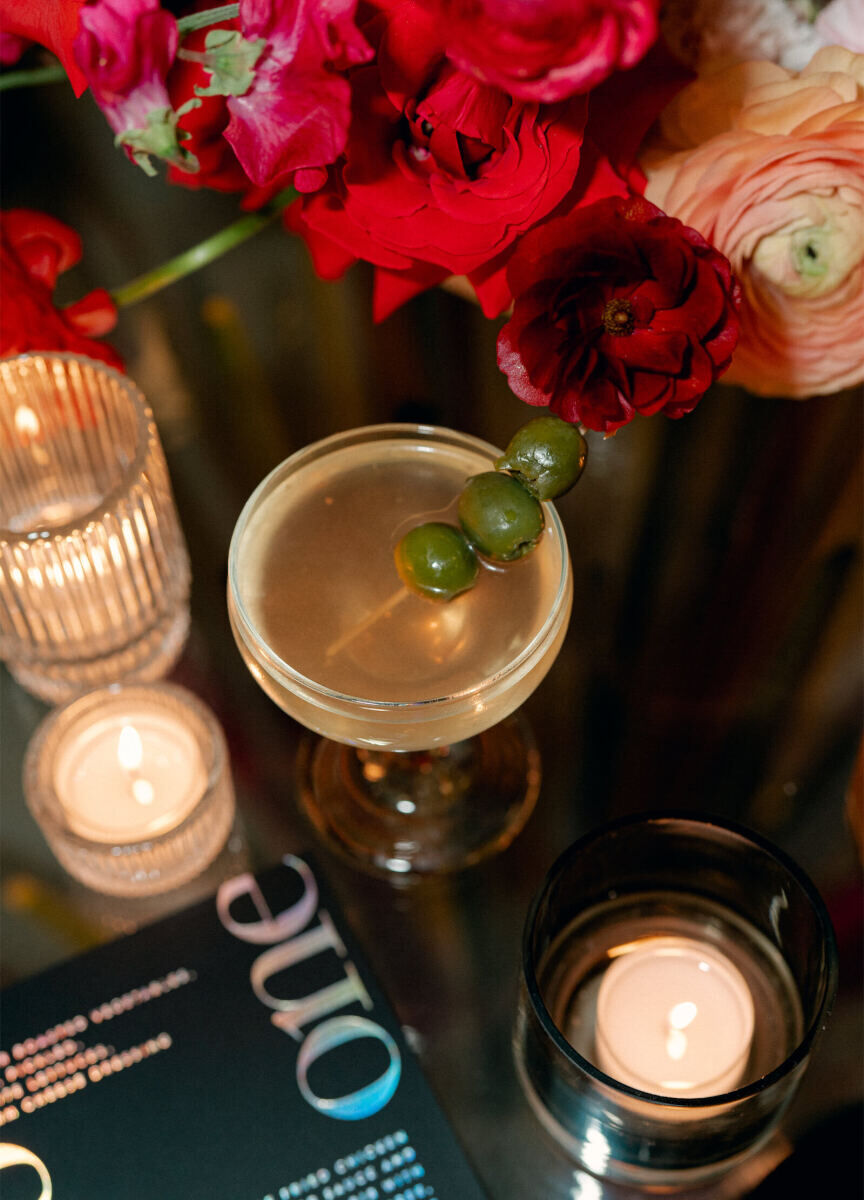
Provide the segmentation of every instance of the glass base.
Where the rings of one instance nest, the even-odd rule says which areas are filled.
[[[88,691],[114,683],[148,683],[160,680],[173,668],[184,648],[189,633],[190,617],[188,606],[184,604],[179,611],[170,613],[138,639],[110,653],[91,658],[43,661],[7,661],[8,669],[20,686],[43,701],[56,705],[65,703]]]
[[[385,875],[409,877],[460,870],[505,849],[524,826],[538,798],[541,762],[526,718],[518,713],[470,739],[428,751],[397,752],[355,747],[311,736],[303,741],[298,762],[299,792],[305,812],[328,845],[367,870]]]

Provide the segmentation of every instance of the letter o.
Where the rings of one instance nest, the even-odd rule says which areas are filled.
[[[52,1183],[50,1175],[42,1160],[32,1152],[21,1146],[10,1143],[0,1143],[0,1170],[14,1165],[27,1165],[35,1168],[43,1188],[37,1200],[52,1200]]]
[[[401,1076],[401,1057],[398,1047],[390,1034],[368,1018],[355,1016],[329,1018],[307,1036],[298,1055],[296,1071],[299,1089],[307,1103],[322,1114],[341,1120],[358,1120],[373,1115],[382,1109],[394,1094]],[[341,1097],[321,1098],[314,1093],[308,1083],[308,1070],[316,1060],[329,1051],[349,1042],[365,1037],[373,1037],[379,1040],[387,1050],[390,1060],[387,1068],[378,1078],[359,1090]]]

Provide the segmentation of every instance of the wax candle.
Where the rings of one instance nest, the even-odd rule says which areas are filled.
[[[179,825],[199,801],[208,783],[202,755],[192,731],[180,716],[138,703],[125,707],[115,706],[108,714],[81,728],[71,729],[57,751],[54,775],[57,796],[66,813],[71,830],[100,842],[137,842],[153,837]]]
[[[99,363],[72,355],[35,353],[0,361],[0,597],[0,655],[21,685],[54,704],[89,690],[119,680],[153,680],[162,677],[176,661],[188,633],[189,563],[158,432],[146,400],[128,378]]]
[[[605,1073],[630,1086],[656,1094],[686,1098],[720,1095],[740,1085],[750,1051],[754,1026],[754,1001],[743,975],[727,956],[707,942],[685,937],[659,936],[646,938],[621,946],[603,977],[598,994],[595,1039],[598,1064]]]
[[[195,876],[211,862],[227,840],[234,814],[234,801],[224,737],[214,715],[187,690],[170,684],[114,686],[92,692],[50,713],[34,736],[25,761],[25,790],[30,808],[61,863],[70,873],[97,890],[123,895],[151,894],[169,889]]]

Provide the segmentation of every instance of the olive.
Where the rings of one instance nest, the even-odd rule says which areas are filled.
[[[461,494],[458,506],[459,520],[468,539],[481,554],[495,561],[507,562],[517,559],[534,549],[544,529],[544,517],[541,504],[514,475],[490,471],[469,478]]]
[[[394,552],[396,567],[401,579],[408,587],[426,597],[442,600],[449,600],[474,585],[479,569],[476,555],[461,531],[453,525],[440,522],[428,522],[415,527],[403,536]]]
[[[516,476],[532,494],[541,500],[548,500],[563,495],[577,482],[585,465],[587,454],[587,442],[577,427],[555,416],[550,415],[534,419],[519,429],[511,440],[503,456],[496,461],[496,467],[500,472],[505,470]]]

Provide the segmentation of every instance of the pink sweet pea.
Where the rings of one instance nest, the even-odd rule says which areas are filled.
[[[241,0],[239,18],[244,41],[261,46],[249,87],[240,94],[230,94],[227,103],[231,118],[224,135],[250,180],[262,188],[288,172],[297,172],[293,181],[300,191],[311,191],[325,183],[327,165],[333,163],[344,149],[350,118],[351,89],[347,80],[338,72],[369,59],[373,51],[354,25],[355,0]],[[218,81],[212,91],[220,91]]]
[[[9,66],[17,62],[30,43],[24,38],[0,29],[0,65]]]
[[[73,45],[79,29],[79,12],[84,0],[3,0],[0,9],[0,23],[2,27],[0,59],[4,64],[11,64],[29,43],[34,42],[49,49],[60,59],[76,95],[80,96],[86,89],[87,83],[75,60]]]
[[[187,169],[196,170],[196,163],[183,153],[178,140],[176,120],[166,88],[165,77],[175,57],[179,36],[175,17],[160,8],[159,0],[98,0],[81,8],[80,30],[75,42],[76,59],[96,100],[131,160],[137,163],[150,175],[154,172],[147,155],[152,154]]]

